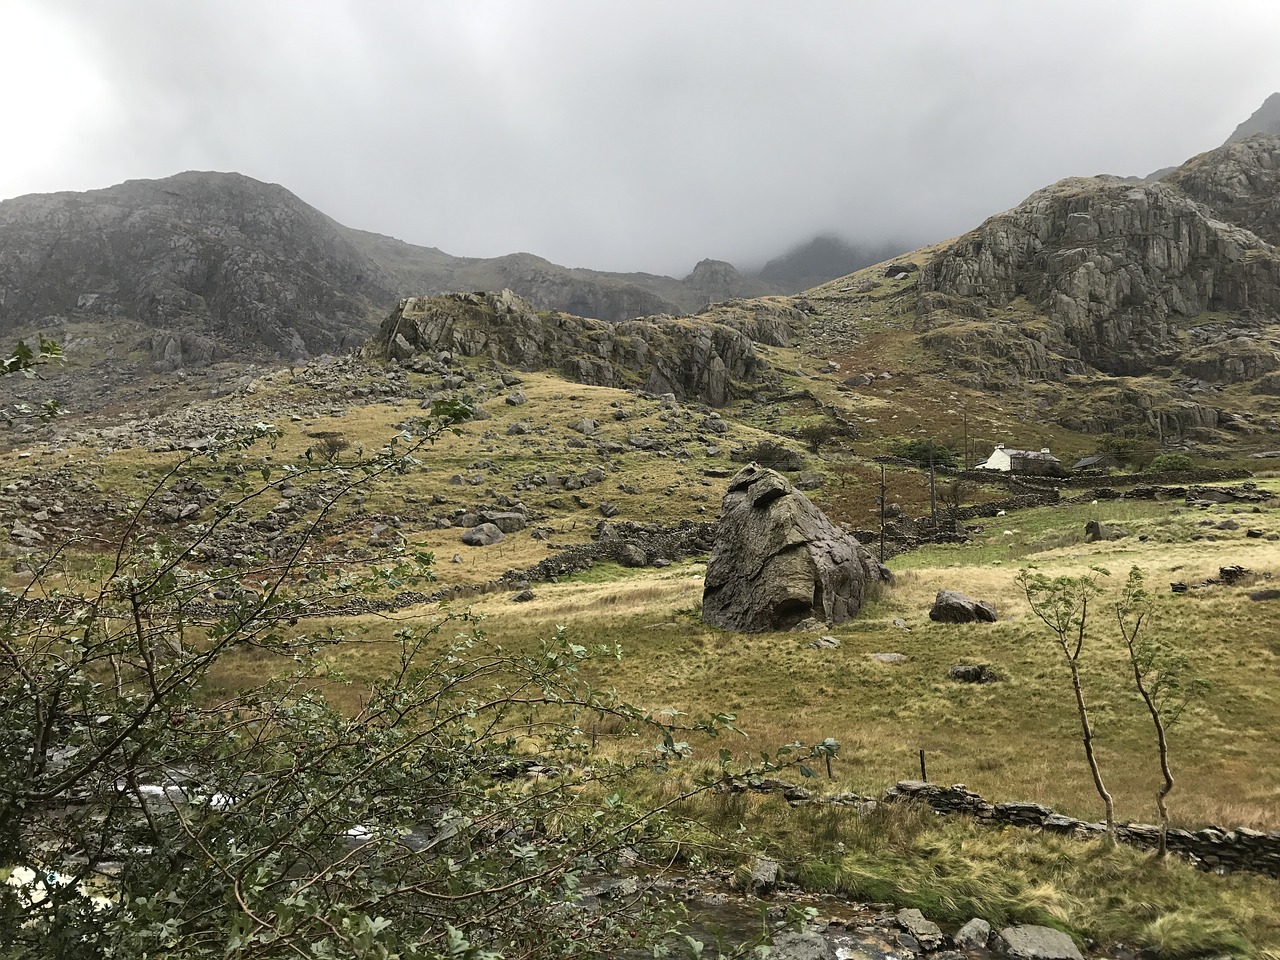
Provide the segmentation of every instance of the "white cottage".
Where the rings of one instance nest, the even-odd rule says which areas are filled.
[[[1039,452],[1009,448],[1002,444],[998,444],[989,458],[984,462],[977,465],[978,469],[1029,475],[1059,475],[1063,473],[1061,461],[1050,453],[1049,448],[1043,448]]]

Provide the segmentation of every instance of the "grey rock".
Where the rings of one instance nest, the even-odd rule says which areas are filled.
[[[527,524],[527,519],[523,513],[511,511],[487,511],[481,514],[481,518],[484,522],[494,525],[504,534],[514,533],[524,529]]]
[[[526,588],[513,595],[509,598],[511,602],[518,603],[528,602],[535,599],[535,594],[531,589]]]
[[[628,542],[623,544],[619,549],[617,557],[620,564],[625,567],[632,568],[644,567],[647,563],[647,556],[643,548],[636,544]]]
[[[759,858],[753,866],[750,881],[750,889],[757,894],[767,894],[773,891],[781,878],[781,867],[777,861],[767,858]]]
[[[952,938],[954,946],[961,950],[978,950],[986,948],[991,934],[991,927],[988,922],[980,918],[973,918],[961,927]]]
[[[27,546],[36,545],[44,543],[45,538],[39,531],[27,526],[21,522],[15,520],[11,528],[11,536],[20,543]]]
[[[603,900],[613,900],[634,897],[639,893],[639,881],[634,877],[623,877],[615,879],[608,879],[593,885],[583,887],[581,891],[584,896],[596,897]]]
[[[840,623],[856,615],[870,591],[891,582],[891,573],[853,538],[838,529],[779,473],[751,464],[733,477],[724,498],[704,584],[703,622],[743,632],[787,630],[810,617],[826,623]]]
[[[652,393],[678,392],[683,399],[696,399],[714,407],[725,406],[738,386],[759,380],[768,366],[757,354],[753,337],[779,334],[789,341],[795,338],[785,331],[792,317],[804,321],[800,312],[764,304],[734,307],[720,304],[694,319],[668,315],[683,312],[657,296],[648,296],[633,283],[625,282],[608,295],[617,303],[630,291],[639,294],[630,304],[574,304],[574,315],[540,312],[548,298],[559,299],[553,289],[528,290],[533,303],[505,290],[500,293],[469,293],[405,298],[383,324],[372,349],[386,358],[404,350],[404,343],[415,352],[431,354],[442,348],[464,356],[485,356],[501,363],[528,369],[551,369],[576,382],[616,387],[630,386],[638,375],[646,378],[642,389]],[[701,287],[696,269],[685,282]],[[614,315],[620,306],[628,311],[625,319]],[[583,314],[611,315],[605,319],[584,318]],[[531,273],[559,268],[531,266]],[[604,296],[597,286],[591,299]],[[566,277],[554,283],[572,283]]]
[[[1052,928],[1035,925],[1020,925],[1003,928],[999,933],[1002,947],[1007,956],[1016,960],[1083,960],[1081,953],[1068,935]]]
[[[1110,541],[1120,539],[1129,535],[1127,531],[1120,527],[1103,523],[1097,520],[1091,520],[1086,523],[1085,532],[1085,542]]]
[[[461,539],[464,544],[471,546],[489,546],[501,542],[504,538],[503,532],[495,525],[491,523],[482,523],[465,532]]]
[[[896,919],[901,928],[914,937],[925,951],[932,951],[940,949],[945,943],[945,937],[937,924],[925,918],[919,909],[901,909],[896,915]]]
[[[998,677],[987,664],[956,664],[949,669],[948,674],[950,679],[965,683],[982,684],[996,682]]]
[[[870,654],[869,658],[878,662],[893,665],[904,663],[908,661],[909,657],[903,654],[894,652],[879,652]]]
[[[770,960],[836,960],[837,954],[832,944],[820,933],[811,930],[800,932],[784,932],[774,936]]]
[[[995,622],[999,619],[996,609],[988,602],[975,599],[957,591],[943,589],[938,592],[933,605],[929,612],[929,616],[932,621],[946,623]]]
[[[840,647],[840,640],[836,637],[829,635],[823,635],[809,644],[810,649],[835,649]]]
[[[513,406],[519,406],[527,403],[528,398],[522,391],[514,391],[506,396],[505,400],[506,404]]]

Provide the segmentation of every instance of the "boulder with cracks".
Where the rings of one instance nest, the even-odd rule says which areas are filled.
[[[809,618],[837,624],[855,616],[871,591],[891,581],[892,575],[857,540],[835,527],[821,511],[780,474],[752,463],[733,476],[725,496],[704,586],[703,622],[742,632],[784,631]]]

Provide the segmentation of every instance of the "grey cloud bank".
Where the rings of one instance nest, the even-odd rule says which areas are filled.
[[[1144,174],[1217,145],[1280,84],[1280,5],[1273,2],[919,2],[908,5],[846,3],[338,2],[3,0],[0,27],[11,73],[26,63],[67,63],[62,83],[8,84],[24,106],[9,123],[10,155],[0,159],[0,196],[97,186],[191,169],[234,170],[283,185],[341,222],[463,255],[490,257],[523,249],[571,266],[684,274],[703,256],[749,266],[823,230],[858,239],[925,242],[956,234],[1064,175]]]

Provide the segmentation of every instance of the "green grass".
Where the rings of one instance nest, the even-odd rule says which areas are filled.
[[[1214,953],[1270,957],[1280,944],[1280,882],[1247,874],[1224,877],[1203,873],[1176,859],[1157,860],[1147,852],[1031,830],[988,827],[965,817],[941,818],[918,806],[881,806],[866,814],[851,807],[817,804],[793,808],[775,796],[721,793],[678,804],[671,813],[684,852],[695,860],[747,865],[758,854],[780,861],[785,873],[808,891],[917,908],[951,932],[975,916],[997,927],[1023,922],[1064,929],[1084,945],[1122,943],[1168,957],[1188,957]],[[688,781],[665,782],[659,792],[641,785],[637,801],[644,803],[670,796]]]
[[[699,616],[703,568],[697,562],[639,571],[604,562],[555,584],[535,584],[536,601],[512,607],[506,591],[473,600],[491,642],[528,649],[564,623],[579,644],[619,644],[625,656],[588,665],[588,678],[645,707],[694,713],[736,712],[747,737],[728,745],[751,752],[833,736],[842,744],[831,789],[873,794],[917,772],[917,751],[926,750],[932,780],[966,783],[992,800],[1039,800],[1072,815],[1095,818],[1102,812],[1085,770],[1066,672],[1014,583],[1019,567],[1033,563],[1050,573],[1112,569],[1111,596],[1131,564],[1144,568],[1157,595],[1155,628],[1174,640],[1211,687],[1171,733],[1176,789],[1169,801],[1178,822],[1280,828],[1280,630],[1274,605],[1251,603],[1245,596],[1268,570],[1280,576],[1280,546],[1243,536],[1246,525],[1280,533],[1280,512],[1191,511],[1176,503],[1125,501],[1057,505],[984,520],[970,544],[924,548],[892,560],[899,583],[851,621],[829,630],[842,642],[837,650],[814,651],[803,634],[737,635],[703,625]],[[1171,956],[1280,949],[1275,881],[1205,876],[1135,854],[1016,831],[998,832],[894,812],[860,820],[847,811],[814,807],[796,812],[759,798],[721,798],[682,811],[700,823],[697,842],[724,847],[737,823],[811,888],[919,906],[928,915],[958,924],[969,915],[1061,925],[1079,936],[1143,945]],[[483,552],[460,547],[458,529],[429,530],[423,521],[435,513],[492,499],[485,488],[523,499],[560,544],[589,540],[605,498],[620,506],[622,520],[671,522],[714,517],[726,480],[703,477],[706,466],[732,467],[728,451],[814,420],[808,402],[777,410],[745,404],[726,412],[730,433],[713,439],[723,453],[710,459],[693,423],[677,423],[690,457],[630,453],[605,456],[566,445],[569,423],[584,416],[600,420],[602,437],[621,440],[645,427],[666,430],[661,404],[620,391],[566,384],[546,374],[527,374],[527,405],[511,408],[495,397],[485,404],[494,415],[428,451],[421,469],[390,479],[365,505],[371,512],[404,515],[410,542],[437,553],[443,583],[477,583],[541,560],[549,550],[524,531]],[[866,438],[809,457],[828,479],[814,497],[834,518],[870,527],[880,468],[860,458],[881,451],[888,438],[930,436],[956,447],[967,409],[972,437],[1008,437],[1033,396],[981,399],[925,370],[900,368],[896,332],[868,336],[869,355],[843,359],[843,374],[892,366],[896,377],[853,395],[836,389],[837,380],[783,375],[783,391],[804,387],[864,423]],[[1132,692],[1105,600],[1099,605],[1084,668],[1103,768],[1123,819],[1150,820],[1157,774],[1149,726]],[[339,703],[357,703],[366,681],[384,672],[394,654],[384,641],[396,626],[438,614],[425,608],[331,622],[352,632],[332,660],[351,680],[327,688]],[[272,462],[299,455],[312,432],[332,430],[373,445],[419,409],[412,403],[352,405],[345,415],[290,424]],[[133,449],[96,462],[99,487],[118,500],[140,495],[173,458]],[[993,601],[1002,616],[994,625],[956,626],[930,623],[925,611],[942,586]],[[511,488],[526,473],[578,473],[597,462],[606,470],[606,482],[581,492],[588,505],[572,505],[573,494]],[[1255,582],[1170,595],[1166,581],[1199,582],[1231,562],[1258,573]],[[923,472],[890,470],[890,497],[918,515],[929,498]],[[1004,678],[992,686],[968,686],[947,680],[947,668],[959,661],[987,662]],[[230,690],[265,667],[249,655],[231,659],[214,682]],[[1123,526],[1132,536],[1109,543],[1085,544],[1083,527],[1090,518]],[[538,450],[507,437],[507,425],[525,419],[549,425]],[[478,488],[447,483],[479,458],[501,467]],[[1046,430],[1054,450],[1083,449],[1092,439]],[[775,369],[819,366],[795,351],[777,350]],[[605,750],[634,746],[624,730],[604,731]],[[869,657],[876,652],[903,653],[907,662],[890,666]],[[1242,529],[1223,533],[1202,525],[1233,518]],[[200,473],[216,484],[232,462]],[[629,420],[612,420],[614,402],[633,411]],[[1269,477],[1258,484],[1280,494],[1280,479]],[[886,283],[878,296],[901,292]]]

